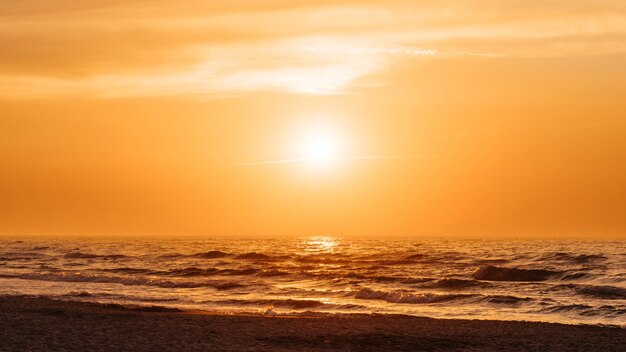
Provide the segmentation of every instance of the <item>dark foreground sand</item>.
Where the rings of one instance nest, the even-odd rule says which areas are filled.
[[[517,322],[454,320],[444,320],[403,316],[350,316],[337,316],[288,318],[253,316],[232,316],[184,313],[157,308],[149,309],[135,309],[112,305],[55,301],[43,298],[13,297],[0,297],[0,351],[7,351],[604,351],[626,351],[626,329],[603,327]]]

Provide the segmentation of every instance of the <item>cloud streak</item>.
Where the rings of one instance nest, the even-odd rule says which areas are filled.
[[[416,155],[385,155],[363,156],[350,156],[329,158],[328,161],[365,161],[388,160],[426,159],[431,158],[459,157],[463,155],[459,154],[418,154]],[[308,163],[311,162],[317,162],[317,160],[309,158],[298,158],[296,159],[287,159],[263,161],[246,162],[238,165],[241,166],[263,166],[281,164]]]

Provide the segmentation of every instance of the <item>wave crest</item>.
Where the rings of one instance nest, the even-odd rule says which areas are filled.
[[[220,290],[224,290],[246,286],[242,284],[220,281],[206,281],[202,282],[194,281],[174,281],[157,279],[145,277],[124,277],[105,275],[84,274],[68,272],[61,272],[59,273],[37,274],[33,273],[29,274],[0,274],[0,277],[9,278],[17,278],[30,280],[34,280],[58,282],[82,282],[97,283],[120,284],[128,286],[149,286],[165,288],[188,288],[211,287]]]
[[[552,253],[549,253],[538,258],[537,261],[554,261],[565,262],[575,264],[583,264],[600,261],[603,261],[607,259],[607,257],[603,255],[599,254],[575,254],[563,252],[556,252]]]
[[[236,256],[235,258],[237,259],[256,260],[266,260],[271,259],[271,257],[267,255],[261,253],[253,252],[250,252],[242,254]]]
[[[454,290],[457,290],[475,287],[480,287],[489,286],[489,284],[482,282],[473,280],[469,280],[449,278],[443,278],[427,285],[430,287],[435,288]]]
[[[392,303],[419,304],[438,303],[475,297],[477,295],[471,294],[444,294],[422,293],[391,292],[378,291],[364,288],[358,291],[353,296],[358,299],[364,299],[383,300]]]
[[[493,266],[484,266],[475,271],[473,275],[474,278],[479,280],[494,281],[544,281],[560,275],[560,272],[538,269],[527,269],[509,268]]]
[[[617,287],[613,286],[598,286],[587,285],[578,287],[577,291],[582,294],[599,298],[606,299],[626,299],[626,288]]]
[[[230,254],[225,252],[214,250],[213,251],[203,252],[194,254],[191,256],[195,257],[207,259],[213,259],[227,257],[232,255]]]
[[[123,258],[127,256],[126,255],[118,254],[114,254],[102,255],[94,254],[79,252],[72,252],[64,255],[64,258],[75,259],[92,259],[96,258],[113,259]]]

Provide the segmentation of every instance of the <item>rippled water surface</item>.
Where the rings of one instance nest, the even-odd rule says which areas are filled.
[[[169,306],[227,312],[288,313],[296,312],[395,313],[437,317],[550,321],[557,322],[626,325],[626,241],[598,242],[568,241],[516,241],[352,240],[323,237],[312,237],[304,239],[281,240],[0,240],[0,294],[35,294],[64,299]]]

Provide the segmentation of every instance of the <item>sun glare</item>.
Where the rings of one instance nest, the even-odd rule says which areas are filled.
[[[307,153],[308,159],[320,161],[331,159],[333,156],[333,146],[331,142],[327,139],[323,138],[318,138],[309,142]]]
[[[336,248],[340,243],[339,239],[333,237],[327,236],[312,236],[301,242],[300,246],[304,251],[306,253],[329,253],[334,252]]]
[[[339,158],[340,141],[334,133],[330,133],[325,129],[323,130],[318,130],[303,137],[300,142],[300,157],[302,161],[313,164],[326,164],[338,158]]]

